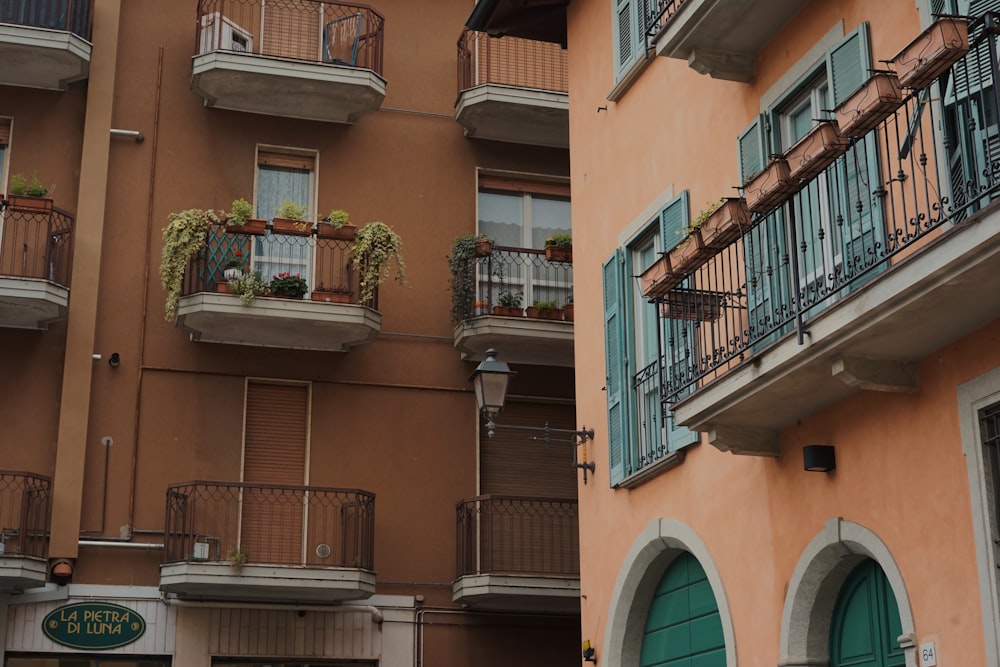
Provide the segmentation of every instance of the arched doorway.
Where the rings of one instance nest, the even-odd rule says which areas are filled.
[[[899,646],[898,639],[902,633],[899,611],[895,596],[885,574],[876,562],[866,558],[850,573],[842,586],[834,608],[830,636],[830,667],[901,667],[906,663],[903,649]]]

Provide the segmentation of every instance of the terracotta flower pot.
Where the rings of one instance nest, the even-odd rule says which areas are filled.
[[[789,168],[790,177],[793,181],[811,179],[820,173],[846,151],[850,144],[848,139],[841,135],[836,124],[830,121],[823,121],[811,130],[790,148],[785,155]]]
[[[497,316],[514,317],[523,317],[523,309],[517,307],[501,306],[493,306],[493,315]]]
[[[699,230],[703,243],[707,248],[718,251],[737,241],[750,226],[750,220],[745,200],[741,198],[726,198],[721,206],[708,217],[700,226]]]
[[[640,280],[642,293],[646,298],[662,297],[684,280],[684,275],[673,271],[668,254],[664,254],[640,275]]]
[[[562,309],[562,313],[564,321],[573,322],[574,320],[574,303],[567,303]]]
[[[745,185],[744,190],[748,211],[762,213],[767,212],[781,204],[797,191],[797,185],[791,180],[788,162],[783,158],[776,158],[770,162],[766,168],[754,177]]]
[[[686,277],[692,274],[713,256],[713,252],[705,247],[699,230],[694,230],[686,239],[669,251],[668,255],[671,267],[674,273],[678,273]]]
[[[312,224],[307,222],[275,217],[271,223],[272,232],[275,234],[306,237],[312,235]]]
[[[899,80],[894,73],[877,72],[856,91],[836,107],[835,111],[840,132],[845,136],[856,137],[862,136],[876,127],[884,120],[894,113],[901,103],[902,95]]]
[[[317,225],[317,237],[322,239],[343,240],[352,241],[356,236],[358,227],[354,225],[345,225],[339,228],[334,227],[332,224],[325,222],[319,222]]]
[[[923,88],[931,83],[962,57],[970,48],[968,32],[968,19],[959,17],[942,16],[895,56],[890,62],[898,74],[900,86],[911,88]]]
[[[257,219],[251,218],[243,226],[235,225],[226,225],[225,230],[229,233],[252,235],[264,235],[266,232],[266,220],[262,219]]]
[[[218,293],[227,294],[231,292],[228,282],[221,280],[216,283],[216,292]]]
[[[551,245],[545,247],[545,254],[548,261],[553,262],[572,263],[572,247],[565,248]]]
[[[53,200],[49,198],[24,195],[7,195],[8,206],[13,209],[25,211],[38,212],[50,212],[53,207]]]
[[[312,301],[319,302],[345,304],[350,303],[351,293],[347,292],[323,292],[313,291],[310,297]]]
[[[676,290],[668,295],[666,299],[660,302],[660,313],[662,317],[677,320],[704,321],[713,321],[719,318],[724,300],[724,296],[720,293],[702,290]]]
[[[474,247],[474,257],[484,257],[489,256],[492,252],[492,241],[486,237],[481,239],[476,239]]]

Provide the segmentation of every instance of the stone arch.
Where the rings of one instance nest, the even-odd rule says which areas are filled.
[[[904,651],[907,667],[917,667],[916,633],[908,594],[900,571],[888,547],[874,532],[857,523],[835,518],[827,521],[822,531],[808,544],[798,562],[788,586],[782,615],[780,642],[780,667],[802,667],[829,664],[829,634],[834,606],[839,592],[849,573],[864,559],[869,558],[879,564],[886,576],[896,599],[903,633],[898,640]]]
[[[603,645],[603,663],[625,667],[638,665],[647,612],[657,585],[669,566],[681,553],[688,552],[698,560],[705,572],[717,602],[726,646],[726,664],[735,667],[737,663],[732,619],[719,572],[706,545],[690,527],[676,519],[652,519],[634,541],[620,569],[612,596]]]

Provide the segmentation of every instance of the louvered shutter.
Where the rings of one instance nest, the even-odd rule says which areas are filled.
[[[634,0],[616,0],[615,7],[615,24],[614,43],[616,60],[615,64],[616,80],[620,78],[633,63],[637,55],[635,34],[637,30],[637,19],[635,9]]]
[[[627,432],[625,388],[628,376],[628,361],[625,354],[624,343],[624,335],[622,280],[624,257],[622,252],[619,248],[603,265],[604,306],[605,310],[606,378],[606,391],[608,410],[609,474],[611,486],[617,485],[624,477]]]
[[[247,385],[243,481],[249,486],[243,490],[241,543],[250,552],[250,563],[300,564],[302,557],[301,549],[304,506],[303,493],[299,490],[276,488],[285,485],[302,486],[306,480],[306,442],[308,426],[309,390],[308,386],[257,383]]]
[[[862,23],[856,30],[846,37],[827,53],[827,64],[834,106],[838,105],[854,92],[869,78],[871,65],[867,23]]]
[[[740,170],[740,181],[745,184],[765,167],[766,159],[766,146],[764,134],[765,120],[762,114],[740,134],[738,140],[738,154]]]

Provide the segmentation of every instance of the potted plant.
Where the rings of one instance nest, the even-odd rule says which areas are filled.
[[[333,287],[325,287],[321,282],[311,293],[311,300],[316,302],[335,303],[345,304],[350,303],[350,299],[352,292],[348,286],[344,285],[340,285]]]
[[[968,32],[968,18],[954,16],[940,16],[936,21],[895,56],[890,62],[898,73],[900,86],[914,89],[926,87],[968,52],[970,46]]]
[[[474,237],[474,253],[475,257],[485,257],[492,254],[492,250],[493,240],[484,233],[480,233]]]
[[[53,206],[53,200],[46,197],[49,190],[40,180],[35,171],[29,183],[22,173],[13,174],[10,178],[7,198],[8,206],[14,209],[36,212],[50,212]]]
[[[242,198],[233,201],[231,210],[226,218],[226,231],[230,233],[235,233],[251,235],[263,235],[266,231],[266,220],[254,218],[252,218],[253,208],[251,204]]]
[[[330,214],[317,223],[317,238],[340,240],[353,240],[357,232],[357,228],[349,219],[349,214],[343,210],[338,209],[330,212]]]
[[[291,272],[285,271],[273,276],[270,285],[270,290],[273,295],[283,298],[294,299],[302,299],[308,291],[308,286],[306,280],[302,278],[300,274],[292,274]]]
[[[493,314],[498,316],[519,317],[523,316],[522,304],[523,300],[523,294],[519,292],[514,293],[504,290],[499,293],[498,304],[493,309]]]
[[[254,302],[257,297],[264,296],[267,292],[269,285],[258,269],[250,272],[246,272],[239,278],[228,283],[230,293],[239,295],[242,306],[249,306]]]
[[[557,300],[534,300],[532,306],[527,309],[527,316],[532,318],[545,319],[562,319],[562,313]]]
[[[860,137],[876,127],[884,120],[894,113],[902,101],[902,93],[898,77],[892,72],[876,72],[859,88],[834,109],[840,131],[843,135],[851,137]]]
[[[360,274],[358,303],[367,304],[372,301],[376,289],[393,274],[392,267],[393,262],[396,268],[394,278],[400,284],[405,284],[405,265],[401,252],[401,239],[391,227],[380,221],[375,221],[367,224],[359,230],[351,251],[351,261]]]
[[[748,181],[744,187],[744,192],[748,211],[759,213],[765,213],[776,207],[797,191],[797,187],[790,177],[788,162],[781,156],[772,159],[767,166]]]
[[[235,280],[242,276],[245,263],[245,259],[242,252],[237,249],[233,253],[226,261],[223,265],[223,273],[226,280],[229,281]]]
[[[572,235],[560,233],[561,234],[554,234],[545,240],[545,251],[546,259],[551,262],[557,262],[572,263]]]
[[[250,554],[248,550],[245,546],[241,546],[234,545],[230,550],[227,556],[227,559],[234,571],[238,572],[248,563]]]
[[[305,220],[307,213],[307,206],[297,204],[289,199],[284,199],[276,210],[276,214],[271,223],[273,233],[296,236],[309,236],[311,232],[311,224]]]
[[[698,229],[704,246],[712,250],[719,251],[738,240],[750,226],[750,220],[745,201],[741,198],[724,198],[712,203],[695,218],[692,222],[690,231]]]
[[[477,291],[477,282],[475,276],[475,257],[479,256],[476,249],[479,237],[471,235],[457,237],[453,242],[451,252],[447,258],[451,276],[449,283],[452,295],[451,320],[453,324],[457,324],[475,315],[473,308]]]
[[[165,306],[165,320],[172,322],[176,320],[177,309],[185,270],[190,259],[206,247],[208,232],[213,224],[221,224],[220,214],[210,209],[190,209],[176,213],[169,214],[168,223],[163,232],[164,246],[161,255],[160,274],[162,287],[167,291]]]
[[[574,321],[574,305],[573,296],[574,295],[570,294],[567,299],[567,300],[562,309],[563,320],[571,322]]]
[[[787,151],[785,156],[790,170],[789,176],[794,181],[811,179],[820,173],[846,151],[849,146],[849,140],[842,135],[836,123],[829,121],[821,121]]]

